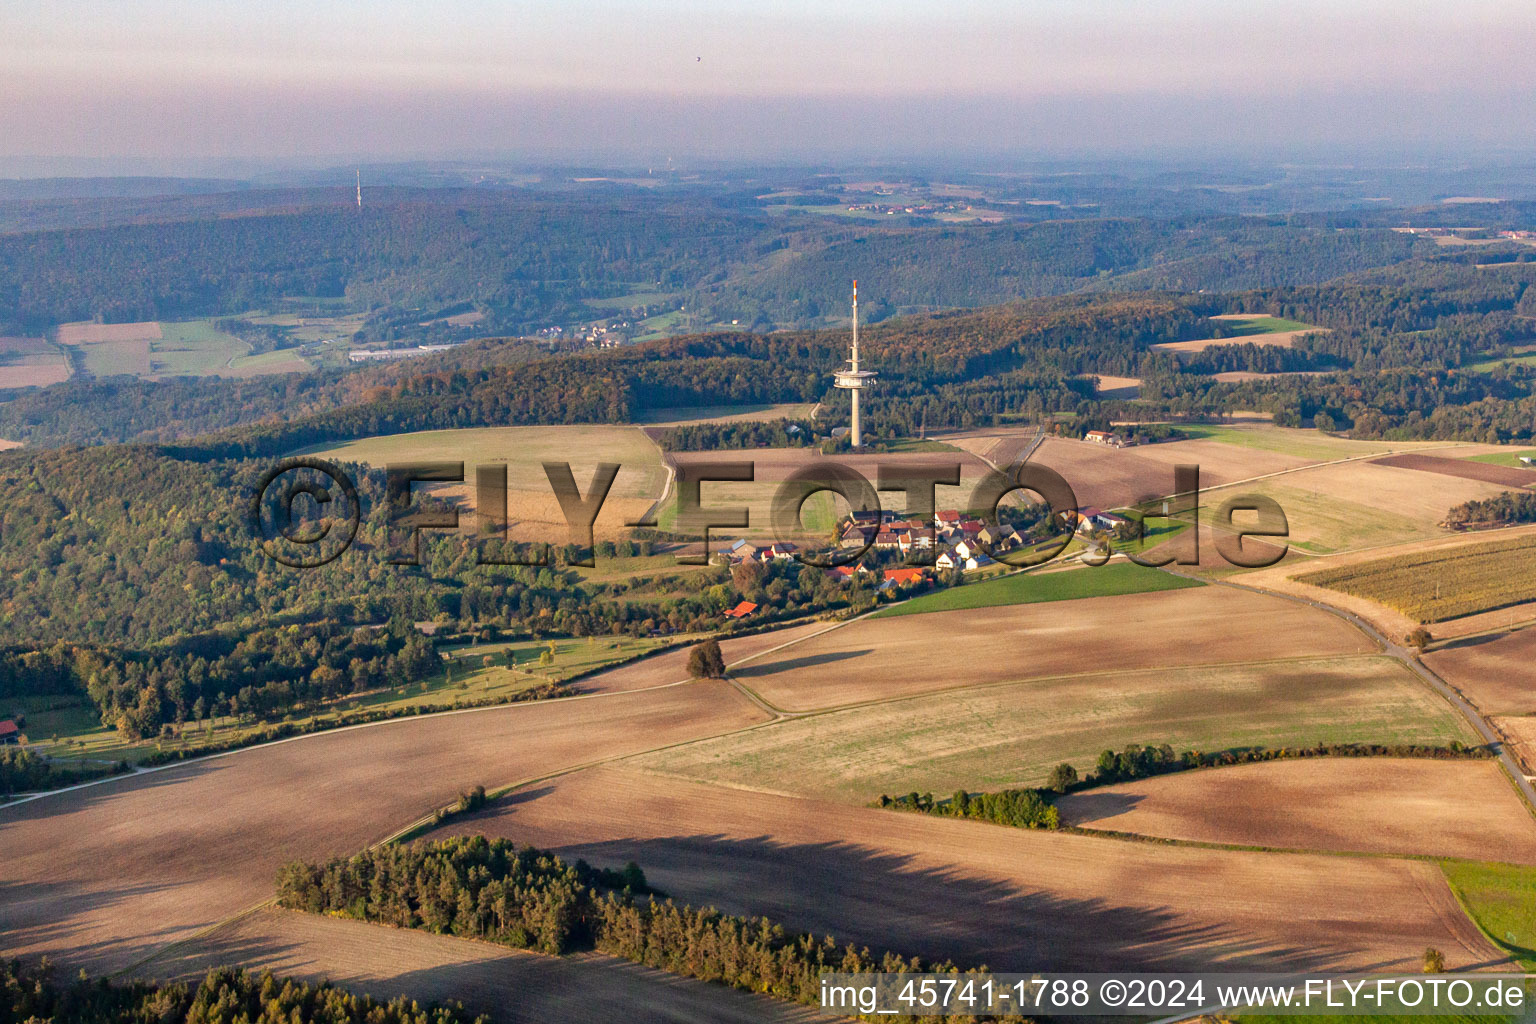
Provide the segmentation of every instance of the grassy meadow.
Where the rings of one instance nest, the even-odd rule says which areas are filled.
[[[1115,562],[1096,568],[1084,568],[1042,573],[1019,573],[926,594],[878,612],[874,617],[886,617],[1019,604],[1041,603],[1092,597],[1111,596],[1204,586],[1205,584],[1127,562]]]
[[[1093,673],[955,690],[801,717],[733,736],[699,742],[641,758],[639,764],[663,774],[696,780],[864,803],[885,792],[987,790],[1042,783],[1053,766],[1064,761],[1086,771],[1104,748],[1170,743],[1175,749],[1216,750],[1358,742],[1446,744],[1476,740],[1460,717],[1397,662],[1382,656],[1308,658],[1265,664]],[[963,666],[966,652],[950,648],[936,635],[932,656]]]

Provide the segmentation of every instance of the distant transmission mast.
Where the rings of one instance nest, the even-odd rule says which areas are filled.
[[[835,387],[850,391],[852,413],[851,430],[851,441],[854,448],[862,447],[860,407],[860,392],[873,384],[877,373],[860,369],[858,343],[858,325],[857,280],[853,284],[852,323],[852,341],[850,365],[848,369],[837,371],[834,376]]]
[[[362,209],[362,198],[360,176],[360,168],[356,170],[357,176],[356,203],[358,209]]]

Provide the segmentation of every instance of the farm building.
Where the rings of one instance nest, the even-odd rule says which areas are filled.
[[[0,721],[0,744],[7,745],[12,745],[19,744],[21,735],[18,727],[14,721],[6,720],[8,721]]]
[[[726,617],[740,619],[745,617],[757,609],[757,604],[749,601],[743,601],[738,604],[724,613]]]

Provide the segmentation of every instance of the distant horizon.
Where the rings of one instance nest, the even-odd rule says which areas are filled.
[[[270,10],[184,0],[106,1],[79,18],[58,5],[9,12],[0,83],[10,101],[0,111],[0,174],[54,175],[62,168],[96,166],[101,174],[191,172],[210,167],[309,168],[334,164],[494,158],[558,164],[789,160],[1287,159],[1302,162],[1536,159],[1536,69],[1528,59],[1536,8],[1506,0],[1478,4],[1308,0],[1243,10],[1209,0],[1172,0],[1153,9],[1119,0],[1043,0],[1026,7],[971,0],[939,12],[923,4],[852,1],[832,10],[801,0],[750,10],[692,0],[597,0],[569,11],[468,0],[427,10],[392,0],[367,5],[331,0]]]

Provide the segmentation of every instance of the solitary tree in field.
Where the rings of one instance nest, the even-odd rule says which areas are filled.
[[[1058,793],[1065,793],[1070,786],[1078,781],[1078,773],[1072,765],[1067,763],[1057,765],[1052,771],[1048,780],[1048,787]]]
[[[1414,629],[1405,638],[1407,644],[1416,650],[1421,651],[1433,641],[1433,637],[1430,631],[1421,626]]]
[[[720,647],[717,641],[711,638],[702,642],[691,649],[688,661],[688,671],[692,678],[721,678],[725,673],[725,665]]]
[[[1423,954],[1423,973],[1428,974],[1438,974],[1445,972],[1446,964],[1444,953],[1433,947],[1426,947]]]

